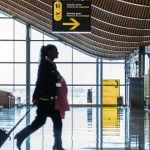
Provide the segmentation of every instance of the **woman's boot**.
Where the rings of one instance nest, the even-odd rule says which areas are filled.
[[[55,148],[53,145],[53,150],[66,150],[63,148]]]
[[[17,143],[17,146],[18,150],[21,150],[21,147],[22,143],[24,140],[26,138],[36,130],[34,130],[32,129],[30,125],[26,127],[25,128],[15,135],[14,139],[18,140],[17,141],[16,145]]]
[[[61,137],[62,131],[61,129],[54,129],[54,143],[53,150],[64,150],[66,149],[62,148],[62,141]]]

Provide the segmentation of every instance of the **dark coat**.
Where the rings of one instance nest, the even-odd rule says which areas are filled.
[[[36,85],[33,95],[33,100],[38,100],[40,97],[48,99],[51,97],[55,97],[56,95],[56,84],[58,80],[58,75],[59,75],[55,64],[53,64],[47,60],[45,60],[39,65],[37,78]]]

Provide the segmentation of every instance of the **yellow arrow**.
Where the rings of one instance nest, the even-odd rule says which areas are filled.
[[[68,30],[73,30],[79,26],[81,24],[73,18],[71,18],[69,19],[73,22],[71,23],[63,23],[63,25],[72,25],[74,27],[72,27]]]

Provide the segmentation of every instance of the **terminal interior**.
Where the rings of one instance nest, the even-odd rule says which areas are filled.
[[[139,1],[137,0],[87,0],[81,1],[77,0],[71,1],[72,0],[56,1],[64,4],[69,3],[69,7],[73,7],[73,3],[81,7],[85,3],[90,3],[90,7],[84,5],[81,9],[90,9],[90,15],[84,14],[80,12],[74,13],[73,10],[67,14],[73,15],[78,14],[81,18],[70,19],[70,21],[78,20],[82,21],[76,24],[77,27],[72,26],[71,32],[67,22],[66,29],[58,27],[55,32],[53,16],[53,5],[55,1],[43,0],[2,0],[0,3],[0,94],[0,129],[6,130],[8,133],[29,110],[29,112],[10,134],[10,138],[7,138],[1,147],[2,150],[17,150],[15,136],[19,131],[30,124],[35,119],[37,106],[33,106],[32,97],[35,87],[40,56],[40,49],[42,45],[53,44],[57,46],[59,54],[58,58],[54,61],[59,71],[66,81],[68,90],[67,96],[70,110],[66,112],[63,121],[63,126],[62,137],[63,147],[67,150],[150,150],[150,59],[150,15],[150,2],[146,0]],[[26,139],[21,146],[23,150],[48,150],[52,149],[54,140],[53,135],[53,125],[51,119],[48,118],[46,124]],[[89,24],[83,24],[86,28],[80,28],[84,16],[89,19]],[[78,29],[87,31],[79,31]]]

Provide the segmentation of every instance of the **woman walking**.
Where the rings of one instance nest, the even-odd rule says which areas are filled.
[[[53,62],[55,58],[58,58],[58,54],[59,54],[56,46],[49,44],[51,45],[43,46],[41,48],[41,58],[38,70],[38,74],[37,78],[36,85],[33,95],[33,103],[37,105],[37,115],[32,123],[15,135],[15,139],[17,140],[17,146],[19,150],[21,150],[21,145],[25,138],[26,138],[45,124],[47,117],[49,117],[52,119],[53,125],[54,141],[53,150],[65,150],[62,146],[62,141],[61,137],[62,133],[62,120],[60,112],[58,109],[55,109],[55,100],[57,97],[57,88],[59,88],[61,83],[58,83],[60,76],[59,72],[57,70],[55,63]]]

